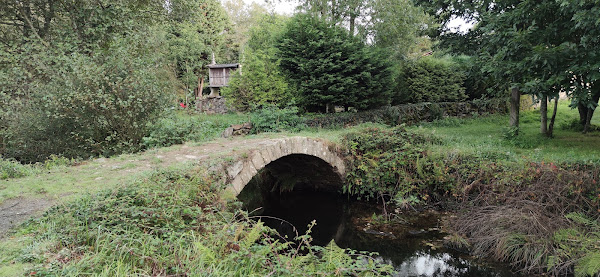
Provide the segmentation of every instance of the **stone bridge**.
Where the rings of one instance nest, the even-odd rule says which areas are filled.
[[[261,143],[241,156],[241,160],[226,168],[231,191],[237,196],[252,179],[263,169],[267,169],[271,175],[288,180],[293,180],[295,184],[308,186],[322,190],[335,190],[342,184],[346,171],[344,161],[335,146],[323,140],[304,137],[291,137],[266,140]]]

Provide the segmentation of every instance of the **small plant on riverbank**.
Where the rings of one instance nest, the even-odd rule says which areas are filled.
[[[416,194],[426,198],[425,190],[427,183],[418,180],[418,175],[423,174],[423,168],[430,166],[430,161],[424,158],[428,155],[422,144],[434,142],[435,140],[407,131],[402,127],[397,127],[389,130],[374,128],[368,128],[359,132],[347,134],[341,142],[347,147],[349,153],[350,169],[346,177],[346,182],[343,189],[345,193],[368,199],[373,199],[379,195],[392,195],[394,199],[409,198],[411,194]]]

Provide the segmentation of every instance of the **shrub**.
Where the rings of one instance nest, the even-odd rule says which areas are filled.
[[[169,70],[165,67],[160,45],[153,37],[146,34],[139,34],[121,38],[117,37],[108,49],[86,54],[73,53],[68,55],[43,48],[41,52],[25,53],[33,56],[12,68],[16,74],[31,66],[37,68],[41,75],[26,81],[19,89],[22,96],[17,95],[22,102],[10,111],[15,115],[10,119],[3,134],[5,146],[3,150],[5,156],[14,158],[22,162],[31,162],[44,161],[53,154],[66,157],[84,157],[115,154],[139,149],[143,138],[147,133],[147,125],[156,119],[169,101],[167,95],[172,89]],[[148,56],[149,52],[157,52]]]
[[[30,175],[35,172],[35,169],[28,165],[24,165],[14,160],[5,159],[0,156],[0,180],[12,178],[17,178],[24,177]]]
[[[485,74],[482,69],[482,65],[479,60],[471,56],[462,55],[451,58],[455,64],[454,68],[464,73],[465,76],[464,83],[465,92],[469,100],[496,97],[503,97],[504,90],[499,88],[498,83],[491,74]]]
[[[160,118],[157,122],[150,124],[149,130],[149,134],[143,138],[143,144],[146,148],[170,146],[176,144],[181,144],[187,141],[202,142],[219,137],[223,131],[232,124],[241,124],[245,119],[245,117],[228,118],[222,119],[228,116],[213,116],[206,118],[200,118],[196,116],[174,114]]]
[[[369,199],[385,196],[400,200],[417,197],[427,200],[430,189],[430,181],[436,178],[443,173],[434,174],[429,170],[438,165],[428,159],[423,147],[423,143],[436,141],[408,131],[402,127],[397,127],[389,130],[370,128],[344,136],[342,143],[348,148],[350,164],[343,190],[346,193]]]
[[[465,75],[463,71],[450,60],[446,58],[425,57],[409,63],[403,68],[398,79],[399,85],[399,91],[395,98],[395,103],[445,102],[456,102],[465,100],[467,97],[463,83],[465,79]]]
[[[255,109],[251,114],[250,120],[253,126],[252,131],[253,133],[268,132],[293,131],[300,131],[305,125],[302,118],[298,114],[298,107],[288,107],[281,109],[274,105],[266,105]]]

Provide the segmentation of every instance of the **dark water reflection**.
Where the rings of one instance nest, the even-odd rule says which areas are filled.
[[[397,272],[397,276],[454,276],[459,277],[474,276],[491,277],[518,276],[503,265],[481,262],[463,254],[446,248],[442,244],[444,234],[439,231],[440,214],[434,213],[428,213],[417,215],[407,215],[399,220],[401,223],[392,226],[372,224],[371,217],[375,214],[380,216],[381,212],[376,206],[359,202],[348,201],[335,194],[301,191],[282,195],[270,196],[266,199],[261,215],[268,216],[261,219],[269,226],[278,230],[281,235],[291,240],[297,232],[301,234],[305,234],[308,224],[315,219],[317,224],[312,230],[313,244],[325,245],[333,239],[339,247],[357,250],[379,252],[379,261],[393,265]]]

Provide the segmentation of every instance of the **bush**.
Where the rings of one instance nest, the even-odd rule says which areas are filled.
[[[35,169],[28,165],[24,165],[14,160],[4,159],[0,155],[0,180],[12,178],[18,178],[28,176],[34,173]]]
[[[274,105],[267,105],[256,109],[251,114],[252,132],[256,133],[265,132],[295,131],[299,131],[305,126],[302,118],[298,114],[298,108],[294,107],[288,107],[281,109]]]
[[[465,92],[469,100],[497,97],[503,97],[505,92],[504,90],[498,87],[498,83],[491,74],[484,73],[482,69],[482,65],[479,60],[471,56],[460,55],[452,58],[452,60],[455,64],[454,68],[464,73],[465,76],[464,83]]]
[[[187,141],[202,142],[219,137],[224,130],[232,124],[238,124],[242,123],[244,119],[238,118],[222,120],[218,120],[217,116],[212,116],[211,118],[205,119],[187,115],[182,116],[177,114],[173,114],[160,119],[156,122],[150,125],[150,130],[149,135],[143,138],[143,144],[145,148],[161,147],[165,147],[177,144],[181,144]]]
[[[467,97],[464,86],[465,74],[457,65],[447,58],[424,57],[416,61],[410,62],[402,69],[398,79],[399,85],[399,91],[394,100],[395,103],[445,102],[455,102],[464,101]]]
[[[430,182],[443,174],[439,172],[432,172],[427,169],[438,165],[428,159],[423,147],[425,142],[435,142],[435,140],[408,131],[402,127],[397,127],[389,130],[370,128],[354,133],[349,133],[342,139],[342,143],[348,148],[350,164],[343,190],[350,195],[372,199],[384,196],[399,199],[407,199],[413,197],[420,199],[427,200],[430,189]]]
[[[122,38],[115,38],[112,45],[107,49],[85,54],[74,53],[67,55],[42,47],[41,52],[25,53],[24,56],[33,55],[14,65],[11,71],[3,71],[6,75],[25,73],[29,67],[38,68],[40,75],[25,81],[16,91],[22,95],[16,95],[21,102],[9,112],[15,115],[8,122],[3,132],[5,148],[1,150],[6,157],[11,157],[26,163],[46,160],[53,154],[69,158],[116,154],[140,149],[142,139],[148,132],[147,125],[156,119],[169,101],[167,95],[172,89],[169,70],[163,66],[165,62],[160,52],[160,39],[142,33]]]

